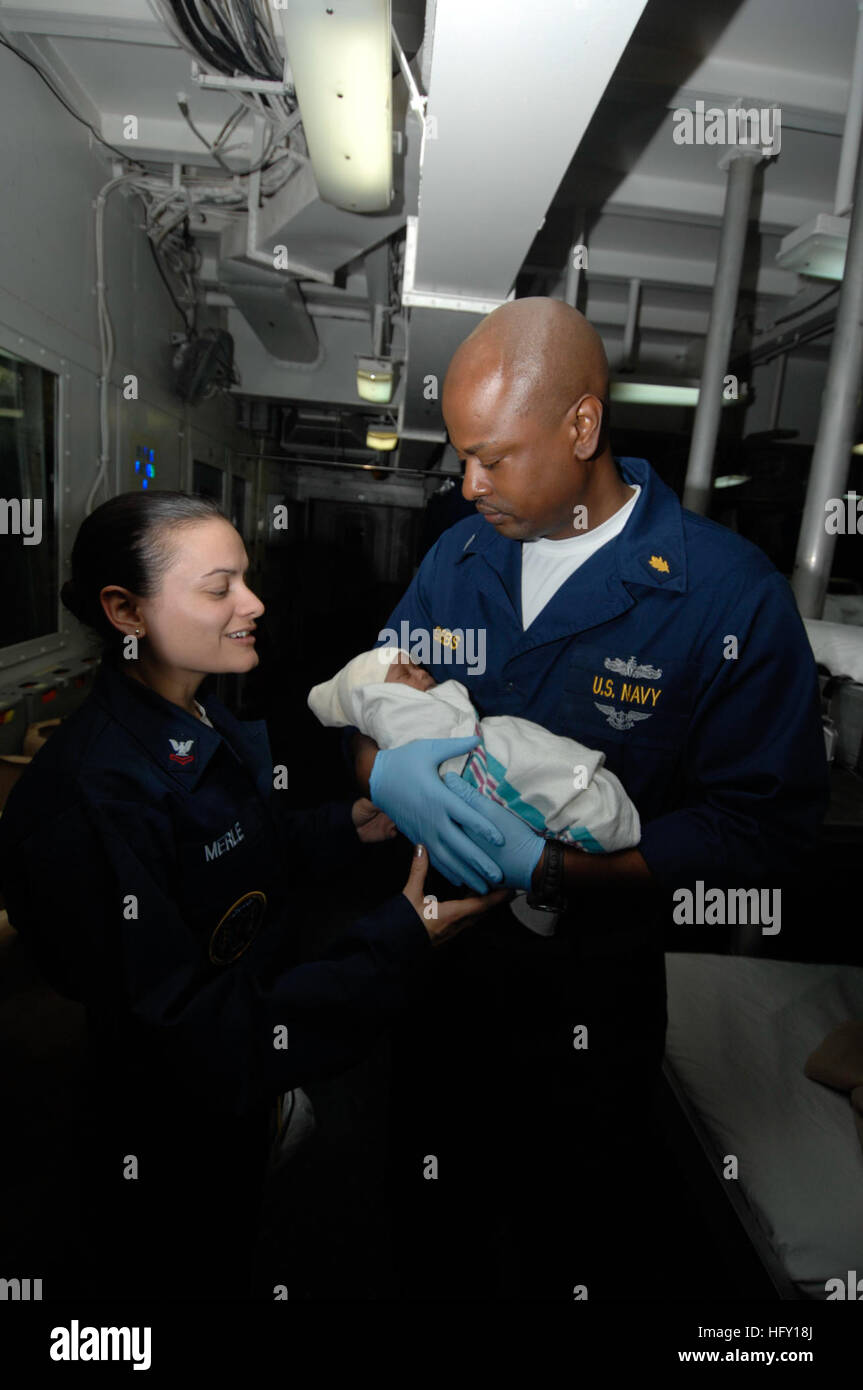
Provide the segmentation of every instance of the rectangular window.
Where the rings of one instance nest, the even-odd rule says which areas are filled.
[[[58,568],[55,520],[56,431],[58,378],[55,374],[0,349],[0,592],[5,596],[0,646],[9,646],[58,631]]]
[[[231,479],[231,511],[230,520],[241,536],[245,536],[246,516],[246,496],[247,484],[244,478],[235,474]]]
[[[224,472],[215,466],[199,460],[194,460],[193,477],[193,491],[196,495],[214,500],[221,506],[224,500],[223,496],[224,488]]]

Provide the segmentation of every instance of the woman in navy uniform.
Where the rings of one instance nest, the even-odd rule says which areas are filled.
[[[354,923],[319,961],[296,960],[290,923],[291,890],[300,879],[346,885],[363,845],[396,834],[392,822],[366,799],[293,813],[281,807],[265,725],[238,722],[216,698],[194,699],[205,674],[250,671],[257,663],[254,630],[264,608],[244,582],[248,564],[241,538],[212,502],[175,493],[125,494],[106,503],[85,520],[76,539],[64,604],[105,639],[105,653],[92,693],[39,753],[12,793],[0,824],[0,880],[13,926],[28,940],[49,982],[87,1007],[89,1092],[93,1111],[81,1151],[91,1260],[82,1286],[98,1296],[248,1297],[251,1260],[277,1097],[301,1083],[346,1069],[405,1002],[434,945],[505,894],[440,903],[428,921],[422,892],[428,855],[417,848],[406,888]]]

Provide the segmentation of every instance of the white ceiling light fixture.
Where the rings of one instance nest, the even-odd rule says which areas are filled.
[[[394,373],[392,361],[385,358],[358,355],[356,376],[358,396],[362,399],[370,402],[386,404],[390,402],[393,392]]]
[[[843,279],[849,224],[849,219],[820,212],[814,220],[788,234],[781,242],[776,258],[778,265],[787,270],[818,278],[838,280]]]
[[[391,67],[392,57],[391,0],[334,0],[330,5],[318,0],[290,0],[290,4],[279,12],[312,167],[322,199],[346,210],[365,213],[387,211],[393,198]]]
[[[366,447],[381,452],[394,450],[398,443],[398,433],[393,429],[369,428],[366,435]]]

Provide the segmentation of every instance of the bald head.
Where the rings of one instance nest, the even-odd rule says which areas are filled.
[[[598,333],[580,312],[562,301],[542,296],[509,301],[488,315],[461,344],[451,360],[444,387],[483,387],[504,393],[515,414],[536,416],[538,422],[553,427],[574,403],[588,393],[607,405],[608,367],[605,351]]]
[[[594,529],[623,505],[632,493],[619,474],[608,441],[608,366],[602,342],[594,329],[574,307],[550,298],[529,298],[508,302],[486,317],[454,353],[444,383],[441,405],[451,444],[464,463],[463,494],[501,535],[511,540],[566,539],[577,529]]]

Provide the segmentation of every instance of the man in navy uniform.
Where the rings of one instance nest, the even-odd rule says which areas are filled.
[[[779,887],[812,850],[829,795],[815,665],[788,583],[758,547],[686,509],[643,459],[613,458],[608,437],[608,367],[601,340],[581,314],[558,300],[535,298],[509,302],[487,317],[456,351],[445,380],[441,409],[464,470],[463,492],[479,514],[447,529],[426,556],[378,642],[412,647],[437,681],[462,680],[481,716],[516,714],[601,751],[639,809],[643,834],[638,848],[596,856],[546,840],[450,774],[446,785],[496,822],[507,838],[502,850],[472,835],[508,885],[532,890],[540,931],[527,928],[505,905],[489,914],[440,961],[413,1041],[396,1049],[412,1114],[396,1166],[425,1225],[406,1236],[416,1255],[416,1292],[436,1256],[455,1296],[618,1297],[645,1262],[652,1175],[651,1115],[663,1054],[666,1021],[663,928],[672,922],[670,891],[703,881],[711,887]],[[442,751],[420,741],[385,753],[356,733],[356,773],[402,830],[429,844],[432,862],[456,882],[446,823],[425,810]],[[423,1055],[434,1040],[436,1064],[423,1072]],[[449,1042],[450,1066],[442,1067],[440,1045]],[[474,662],[459,666],[459,646]]]

